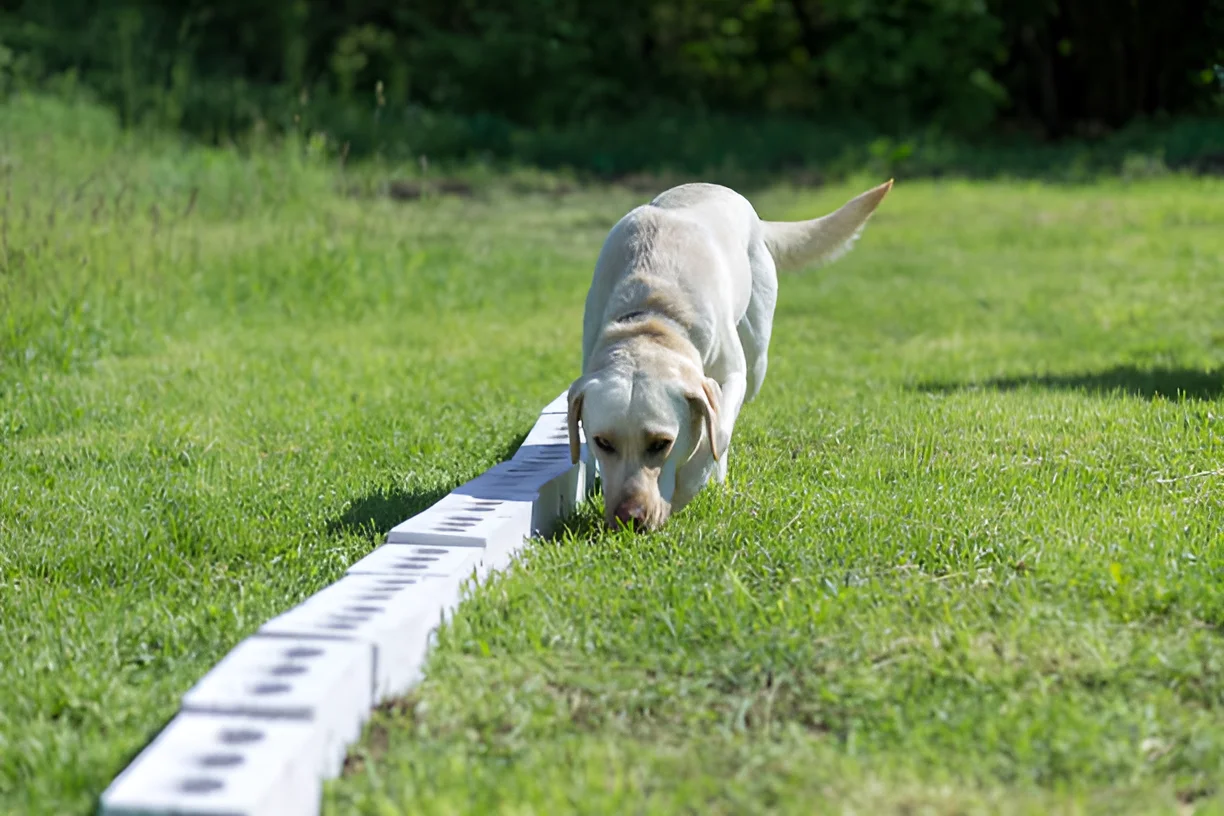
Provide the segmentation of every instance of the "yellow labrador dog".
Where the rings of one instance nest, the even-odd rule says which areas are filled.
[[[711,184],[685,184],[669,190],[625,215],[612,229],[600,252],[585,306],[582,373],[568,391],[568,428],[572,460],[577,463],[580,453],[579,422],[599,464],[608,526],[629,525],[638,530],[654,530],[691,500],[712,477],[723,483],[727,471],[728,447],[740,407],[758,394],[764,379],[778,287],[777,270],[833,260],[848,250],[892,185],[892,180],[856,197],[828,216],[800,222],[771,222],[760,219],[749,201],[729,188]]]

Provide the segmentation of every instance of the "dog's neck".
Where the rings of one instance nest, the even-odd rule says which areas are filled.
[[[626,351],[641,343],[680,355],[701,367],[701,355],[691,339],[685,325],[679,320],[661,311],[647,308],[626,311],[608,323],[601,335],[599,345],[609,351],[618,347]]]

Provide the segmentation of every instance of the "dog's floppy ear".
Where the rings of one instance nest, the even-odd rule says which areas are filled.
[[[690,402],[703,413],[705,426],[710,443],[712,456],[716,462],[725,450],[726,440],[721,439],[719,416],[721,405],[721,388],[715,379],[703,376],[699,390],[695,389],[686,395]]]
[[[581,417],[583,401],[588,379],[584,376],[577,379],[572,383],[568,392],[568,402],[567,419],[569,444],[572,464],[577,464],[581,454],[581,441],[579,433],[579,424]]]

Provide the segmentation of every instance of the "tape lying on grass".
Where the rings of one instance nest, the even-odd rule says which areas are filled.
[[[322,781],[339,775],[348,747],[358,739],[373,707],[408,691],[419,679],[434,631],[459,604],[464,581],[506,568],[532,535],[548,534],[590,494],[592,461],[584,443],[580,463],[570,464],[564,393],[548,405],[514,457],[461,486],[429,508],[391,529],[385,543],[351,566],[343,578],[270,621],[237,646],[182,697],[180,711],[102,794],[100,812],[109,816],[168,814],[246,816],[318,814]]]

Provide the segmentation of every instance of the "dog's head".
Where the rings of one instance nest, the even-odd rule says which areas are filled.
[[[568,396],[568,425],[572,460],[577,463],[580,453],[579,422],[585,431],[587,443],[598,460],[605,502],[605,520],[610,527],[628,525],[639,531],[656,530],[670,515],[677,469],[703,448],[717,459],[727,448],[719,433],[720,386],[692,363],[668,366],[663,370],[635,367],[609,366],[581,377],[572,384]]]

